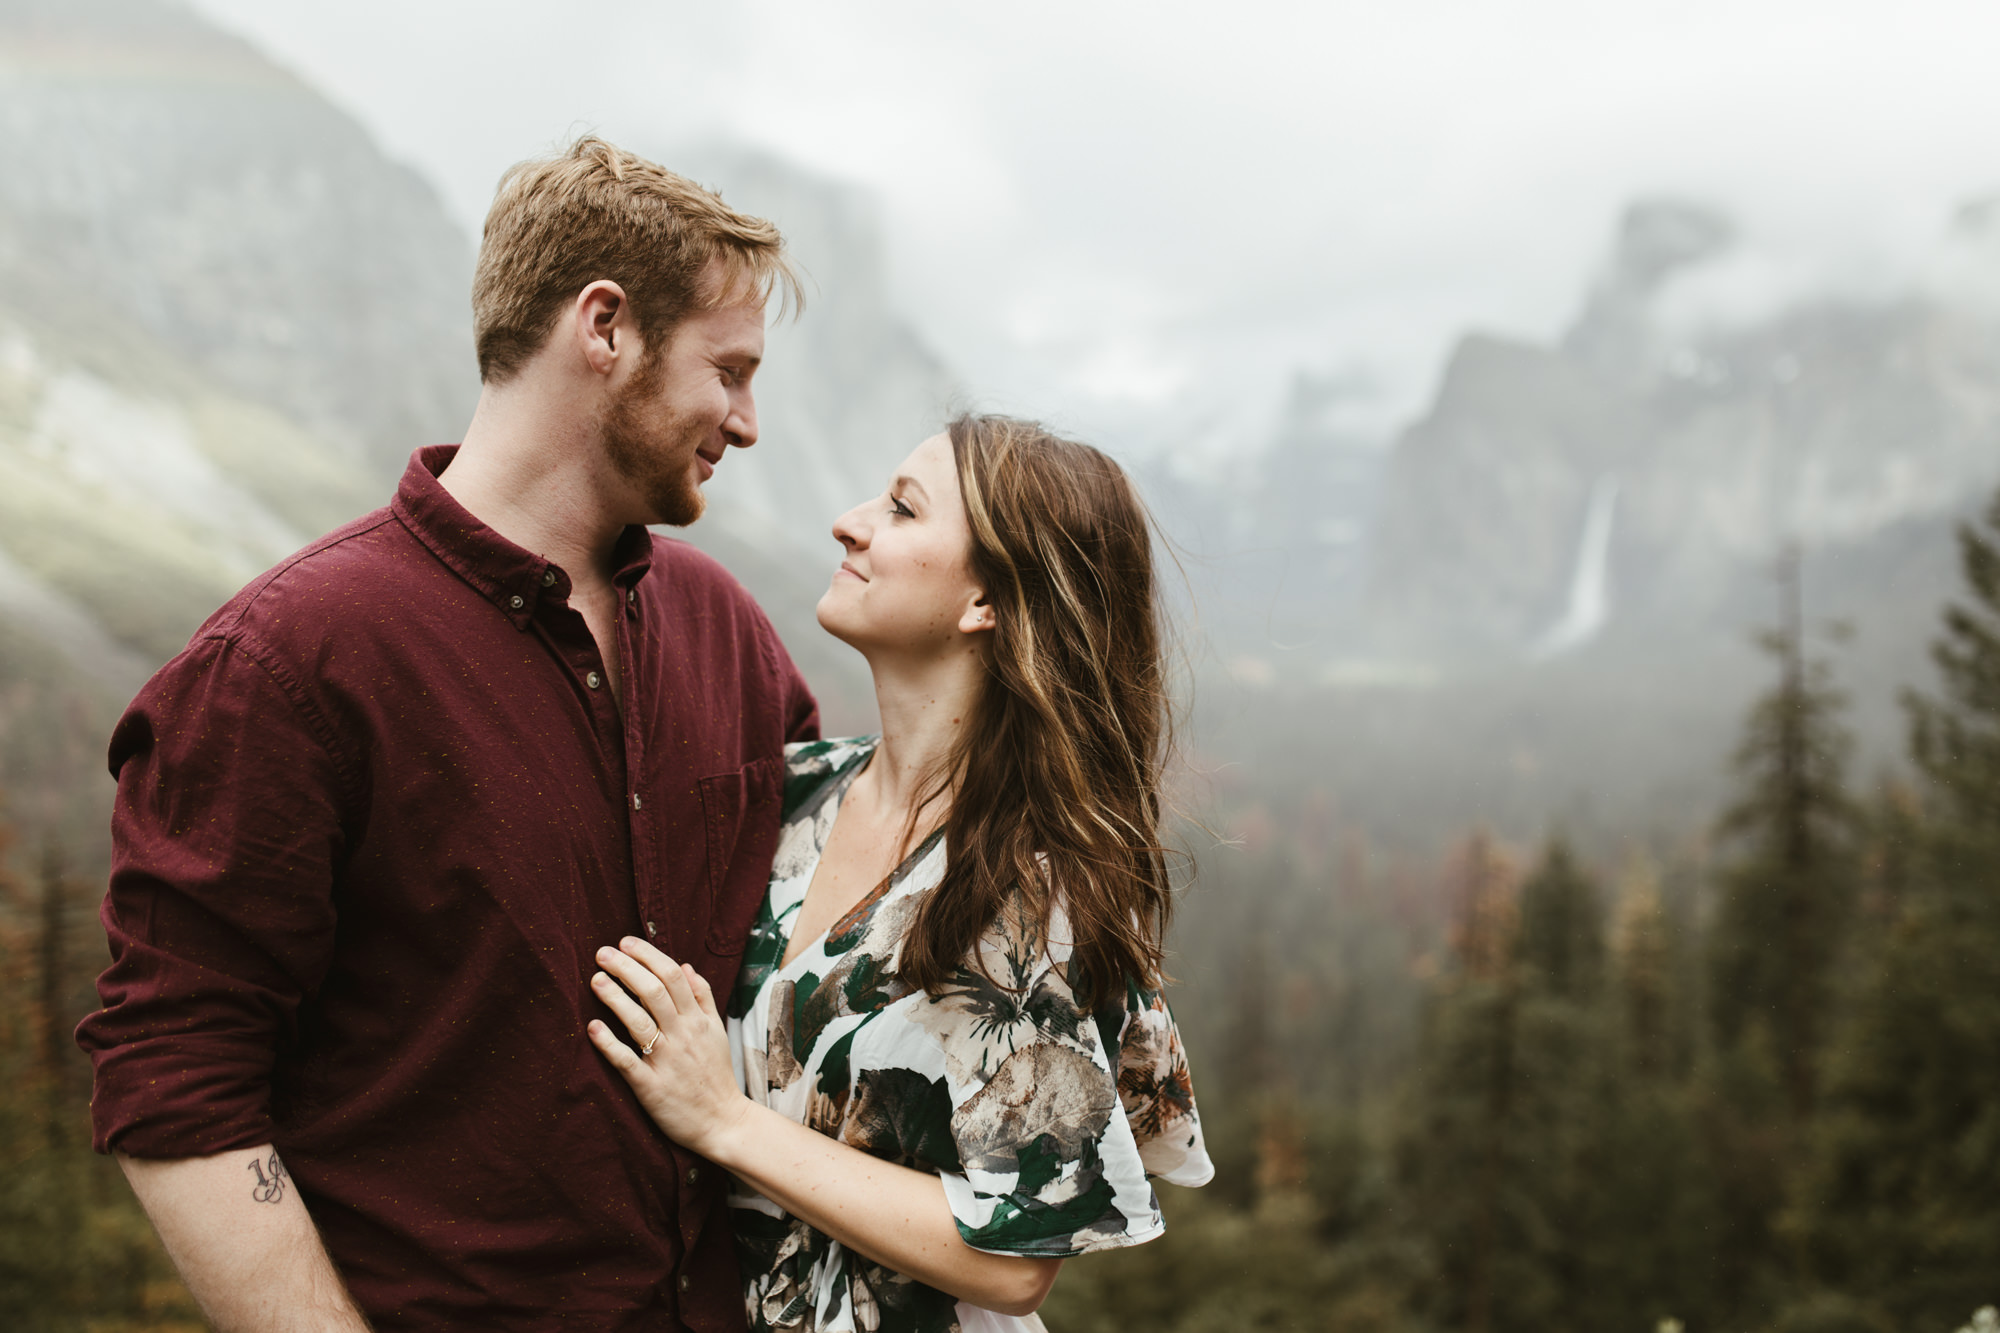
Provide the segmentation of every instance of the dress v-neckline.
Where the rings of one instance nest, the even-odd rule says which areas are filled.
[[[845,911],[792,953],[795,936],[791,928],[785,926],[779,965],[772,974],[773,979],[787,972],[822,946],[834,932],[879,907],[893,889],[922,858],[928,854],[943,832],[941,827],[929,834],[877,883]],[[790,918],[794,924],[799,919],[839,817],[839,811],[851,787],[875,756],[872,750],[864,761],[839,780],[839,786],[827,796],[833,806],[832,820],[827,825],[826,842],[816,848],[804,876],[805,888]]]

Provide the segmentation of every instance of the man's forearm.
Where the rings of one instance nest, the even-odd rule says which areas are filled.
[[[271,1145],[203,1157],[168,1160],[133,1159],[120,1154],[117,1159],[191,1292],[218,1333],[366,1333],[368,1326],[338,1275],[285,1167]]]

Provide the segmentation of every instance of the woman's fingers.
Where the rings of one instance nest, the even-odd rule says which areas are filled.
[[[720,1018],[712,989],[706,979],[690,967],[684,969],[695,1001],[703,1013],[711,1017]]]
[[[620,942],[624,953],[642,965],[662,986],[678,1013],[689,1014],[696,1012],[698,1005],[688,979],[687,970],[651,944],[635,937],[628,937]]]
[[[599,950],[596,959],[600,967],[610,974],[663,1026],[671,1022],[679,1009],[672,994],[658,973],[630,953],[607,947]]]
[[[613,1034],[609,1026],[598,1020],[593,1020],[588,1024],[587,1031],[590,1040],[611,1063],[629,1080],[633,1080],[647,1072],[647,1068],[641,1058]]]
[[[594,992],[622,1023],[635,1042],[644,1047],[648,1046],[663,1026],[656,1013],[644,1008],[606,972],[599,972],[593,976],[591,984]]]

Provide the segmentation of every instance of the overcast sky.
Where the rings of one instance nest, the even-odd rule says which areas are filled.
[[[1592,0],[1151,3],[684,3],[602,0],[591,6],[494,0],[196,0],[194,6],[306,76],[433,181],[471,232],[503,167],[582,128],[644,144],[729,138],[871,186],[884,203],[898,303],[982,402],[1048,415],[1121,444],[1254,446],[1296,371],[1339,371],[1378,388],[1355,404],[1359,420],[1396,420],[1419,410],[1455,337],[1469,327],[1551,338],[1572,312],[1623,202],[1644,191],[1707,198],[1735,213],[1756,245],[1820,273],[1892,272],[1936,238],[1956,202],[2000,188],[2000,5],[1929,0],[1619,3]]]

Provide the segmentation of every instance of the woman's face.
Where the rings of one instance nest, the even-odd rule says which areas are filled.
[[[969,568],[970,538],[949,437],[941,434],[926,440],[899,466],[886,491],[842,515],[831,530],[846,554],[816,610],[821,627],[863,652],[879,651],[904,656],[941,656],[967,648],[969,636],[992,626],[991,613]]]

